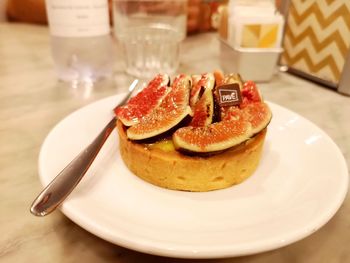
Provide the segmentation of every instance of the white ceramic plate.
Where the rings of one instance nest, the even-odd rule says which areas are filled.
[[[257,171],[247,180],[241,184],[227,189],[203,193],[193,193],[168,190],[157,187],[143,181],[130,172],[124,164],[119,154],[117,132],[113,132],[91,168],[78,186],[62,206],[62,212],[77,224],[94,234],[113,243],[135,250],[158,255],[188,258],[206,258],[236,256],[256,253],[281,247],[301,239],[316,231],[332,217],[341,205],[347,192],[348,178],[346,163],[340,151],[333,141],[320,129],[304,118],[276,104],[270,103],[273,114],[273,119],[269,126],[262,159]],[[49,134],[43,144],[39,159],[39,169],[41,182],[45,185],[82,149],[91,141],[112,116],[111,110],[122,97],[114,96],[92,104],[73,113],[60,122]]]

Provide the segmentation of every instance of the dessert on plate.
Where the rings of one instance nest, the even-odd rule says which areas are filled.
[[[127,167],[137,176],[150,183],[168,189],[199,192],[221,189],[240,183],[253,174],[259,163],[268,125],[272,116],[269,106],[265,103],[255,83],[251,81],[244,82],[238,74],[229,74],[225,76],[220,72],[191,75],[179,74],[172,80],[165,74],[159,74],[152,79],[144,89],[132,98],[124,105],[114,110],[118,118],[117,127],[119,138],[120,153]]]

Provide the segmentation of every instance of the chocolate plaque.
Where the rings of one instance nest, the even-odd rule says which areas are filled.
[[[230,84],[227,84],[217,87],[217,96],[218,96],[217,100],[219,104],[221,107],[226,106],[235,106],[241,104],[242,100],[241,92],[240,91],[240,87],[238,83],[234,83]]]

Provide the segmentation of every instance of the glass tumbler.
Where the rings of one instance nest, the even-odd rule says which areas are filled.
[[[139,78],[149,78],[158,73],[165,73],[172,75],[178,67],[179,61],[180,44],[186,36],[187,0],[170,0],[166,1],[154,0],[113,0],[113,11],[114,33],[121,46],[123,52],[126,72],[129,74]]]

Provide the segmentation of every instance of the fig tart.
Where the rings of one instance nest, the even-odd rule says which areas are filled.
[[[270,109],[263,99],[255,83],[251,81],[244,82],[238,74],[229,74],[225,76],[220,72],[189,76],[184,74],[176,76],[172,82],[167,74],[160,74],[150,81],[147,86],[126,104],[116,109],[115,113],[118,118],[117,125],[119,140],[120,153],[126,165],[135,175],[152,184],[168,189],[201,192],[222,189],[240,183],[254,173],[260,160],[268,125],[272,117]]]

